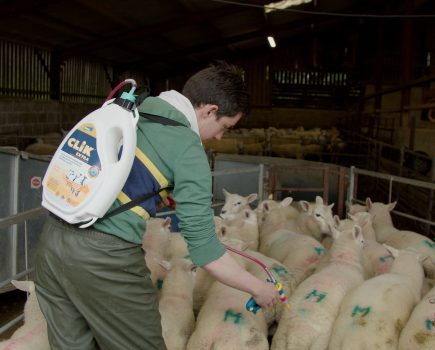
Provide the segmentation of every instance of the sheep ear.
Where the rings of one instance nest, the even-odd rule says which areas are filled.
[[[293,198],[291,197],[287,197],[283,199],[280,204],[282,207],[286,207],[290,206],[293,200]]]
[[[250,203],[254,202],[257,199],[258,195],[257,193],[251,193],[253,194],[249,194],[247,198],[247,202]]]
[[[171,268],[171,263],[169,261],[165,260],[156,259],[156,260],[160,266],[166,270],[167,271],[169,271]]]
[[[369,196],[368,198],[367,196],[366,201],[366,205],[369,210],[371,208],[373,204]]]
[[[303,201],[299,201],[299,204],[302,210],[306,212],[308,212],[310,207],[310,206],[309,202],[302,200]]]
[[[268,199],[273,200],[273,193],[271,193],[268,195]]]
[[[396,249],[386,244],[383,244],[384,247],[391,253],[394,258],[397,258],[399,255],[399,250]]]
[[[334,208],[335,203],[333,203],[329,205],[328,208],[332,210],[333,206]]]
[[[319,196],[316,196],[315,200],[316,204],[321,205],[325,204],[324,203],[323,198]]]
[[[22,291],[25,291],[30,293],[34,292],[35,288],[34,282],[32,281],[22,281],[12,280],[11,283],[18,289]]]
[[[359,225],[355,225],[352,229],[352,232],[354,239],[359,239],[357,238],[362,237],[362,230],[360,226]]]
[[[222,191],[226,199],[226,197],[231,193],[228,192],[223,188]]]
[[[393,202],[388,204],[388,210],[391,211],[394,209],[397,203],[397,201],[395,201]]]

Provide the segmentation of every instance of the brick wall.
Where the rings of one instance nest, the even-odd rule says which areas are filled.
[[[100,106],[98,105],[82,104],[72,103],[63,103],[55,101],[41,101],[21,99],[10,99],[0,98],[0,146],[12,146],[22,150],[34,140],[31,139],[47,133],[54,132],[68,131],[81,119]]]

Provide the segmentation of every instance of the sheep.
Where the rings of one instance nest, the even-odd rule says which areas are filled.
[[[281,229],[260,238],[260,252],[265,255],[275,259],[284,264],[292,275],[297,285],[313,273],[316,266],[325,251],[321,243],[316,240],[312,237],[296,233],[289,230]]]
[[[33,281],[20,281],[12,280],[11,282],[17,289],[28,292],[29,295],[24,307],[24,324],[14,332],[9,340],[0,342],[0,349],[5,350],[49,350],[50,348],[48,337],[46,320],[39,307],[35,291],[35,286]]]
[[[223,219],[234,219],[235,215],[239,213],[242,209],[251,209],[249,204],[253,202],[257,199],[258,195],[257,193],[252,193],[247,196],[243,196],[235,193],[231,193],[223,189],[223,191],[225,198],[225,203],[221,210],[220,215]]]
[[[171,219],[168,217],[164,219],[156,218],[150,218],[147,223],[147,227],[143,239],[142,247],[145,252],[145,262],[151,273],[151,279],[154,285],[160,289],[162,281],[164,280],[167,271],[157,262],[165,258],[165,257],[168,246],[171,233],[170,230],[170,225]]]
[[[375,230],[377,239],[380,243],[384,243],[397,249],[413,248],[418,251],[423,255],[426,255],[431,258],[426,260],[423,266],[428,277],[435,278],[435,265],[431,262],[435,260],[435,242],[428,237],[412,231],[400,230],[394,227],[390,213],[398,202],[394,202],[386,204],[378,202],[372,203],[369,197],[367,201],[369,212],[372,216],[373,220],[373,226]]]
[[[408,321],[400,334],[398,350],[431,350],[435,349],[435,287],[433,287],[422,299],[413,310]]]
[[[291,219],[299,215],[296,209],[290,206],[292,198],[287,196],[284,207],[283,202],[279,204],[274,204],[275,207],[267,211],[264,217],[264,221],[261,226],[259,251],[263,254],[279,261],[284,264],[291,273],[297,285],[312,273],[321,257],[326,252],[321,243],[312,237],[294,232],[285,228],[291,223]],[[267,204],[266,208],[274,202]]]
[[[351,231],[338,231],[333,229],[334,242],[331,248],[331,258],[327,267],[309,277],[300,284],[289,298],[290,312],[283,314],[272,342],[271,350],[297,350],[312,349],[321,350],[327,348],[332,327],[342,301],[347,292],[363,282],[363,270],[361,262],[362,255],[363,239],[360,226],[354,225]]]
[[[343,230],[355,224],[355,223],[361,227],[364,239],[363,254],[362,262],[364,270],[364,274],[365,280],[380,274],[388,272],[391,268],[393,257],[386,248],[375,240],[375,235],[371,220],[370,214],[366,212],[359,212],[353,215],[349,215],[349,219],[339,221],[335,222],[339,230]],[[329,252],[327,252],[320,260],[316,267],[316,272],[320,271],[324,267],[325,267],[329,259]]]
[[[285,197],[282,201],[278,201],[271,199],[264,200],[259,204],[255,210],[260,231],[267,233],[275,231],[283,228],[287,228],[288,221],[294,219],[299,216],[299,211],[295,207],[290,205],[294,202],[292,197]]]
[[[262,312],[255,314],[246,310],[246,303],[250,297],[249,294],[227,286],[217,281],[212,285],[207,294],[206,300],[198,315],[195,329],[187,344],[187,350],[206,350],[210,349],[217,350],[268,350],[269,346],[267,338],[268,329],[266,320]],[[240,265],[246,268],[247,260],[237,255],[233,255]]]
[[[253,250],[258,250],[259,240],[259,233],[256,213],[250,209],[243,209],[242,211],[235,215],[233,219],[231,220],[226,219],[221,221],[217,228],[218,230],[218,235],[227,237],[231,238],[238,238],[247,243],[249,248]]]
[[[316,195],[315,203],[310,203],[306,201],[300,201],[299,203],[302,209],[301,214],[297,218],[295,224],[297,225],[295,231],[300,233],[310,235],[317,239],[319,241],[321,241],[323,234],[331,234],[331,229],[334,225],[334,221],[332,213],[333,203],[329,206],[324,203],[322,197]]]
[[[195,325],[195,317],[193,311],[193,290],[196,268],[190,260],[182,258],[180,259],[174,259],[170,262],[165,260],[158,261],[168,272],[163,285],[159,302],[159,309],[161,316],[162,332],[164,340],[168,350],[185,350],[188,340],[194,329]]]
[[[420,300],[424,275],[422,264],[424,257],[412,250],[397,250],[393,247],[385,246],[393,255],[395,259],[390,272],[369,279],[349,293],[343,301],[339,314],[334,324],[329,346],[329,350],[335,350],[396,349],[398,345],[399,334],[406,323],[413,308]]]
[[[230,238],[223,236],[225,237],[220,237],[221,242],[239,250],[253,258],[262,262],[273,275],[275,279],[281,283],[285,296],[290,295],[297,286],[295,276],[286,267],[286,266],[278,261],[259,252],[248,249],[248,246],[244,242],[234,238]],[[284,303],[276,303],[273,308],[264,309],[263,312],[265,318],[268,326],[272,326],[275,321],[278,322],[284,309]],[[246,269],[255,276],[260,279],[266,279],[267,275],[263,268],[259,264],[248,259],[245,263],[246,265]]]
[[[368,212],[367,205],[362,205],[357,203],[353,204],[350,202],[346,201],[345,205],[346,203],[347,214],[351,214],[352,215],[361,212]]]

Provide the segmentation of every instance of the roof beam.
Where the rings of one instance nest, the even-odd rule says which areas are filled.
[[[98,0],[75,0],[84,6],[90,9],[99,14],[103,17],[111,20],[115,23],[129,29],[133,29],[134,27],[127,19],[118,15],[113,9],[108,6],[106,1]]]
[[[244,10],[243,8],[237,9],[231,6],[227,6],[220,9],[216,10],[193,13],[187,17],[183,17],[177,20],[171,20],[157,25],[145,26],[135,30],[124,32],[118,35],[102,39],[92,41],[86,44],[63,50],[62,57],[66,58],[86,52],[94,51],[103,48],[110,46],[115,46],[124,42],[128,38],[130,41],[139,37],[144,41],[144,36],[154,35],[163,31],[173,30],[190,24],[199,23],[210,20],[217,17],[236,13]]]

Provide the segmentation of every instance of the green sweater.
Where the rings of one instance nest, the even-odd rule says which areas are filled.
[[[207,158],[198,135],[190,129],[190,125],[186,117],[169,103],[157,97],[149,97],[139,106],[139,111],[162,116],[182,123],[187,126],[168,126],[153,122],[141,117],[138,123],[135,164],[146,165],[153,175],[156,182],[162,187],[174,185],[173,196],[176,202],[176,213],[181,231],[187,243],[190,256],[194,264],[198,266],[203,266],[223,255],[225,249],[216,237],[211,206],[212,198],[212,178]],[[142,244],[143,236],[146,229],[146,221],[148,214],[142,207],[138,206],[107,219],[98,221],[94,224],[94,228],[105,233],[112,234],[132,243]],[[134,165],[126,185],[129,181],[134,183],[134,187],[130,182],[130,188],[139,190],[143,187],[140,178],[150,175]],[[124,192],[125,187],[109,211],[138,196],[131,198]],[[142,193],[150,193],[149,189],[142,189]]]

